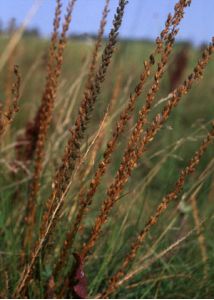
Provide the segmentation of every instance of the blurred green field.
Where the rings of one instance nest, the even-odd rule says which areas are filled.
[[[152,143],[147,146],[147,150],[126,186],[123,195],[114,208],[109,221],[104,228],[95,250],[89,257],[85,267],[90,295],[95,295],[102,290],[108,279],[117,269],[128,250],[133,239],[146,222],[164,195],[171,191],[180,171],[186,164],[205,136],[214,113],[214,87],[213,83],[214,61],[213,56],[202,80],[196,84],[171,115],[167,123]],[[139,298],[205,298],[214,296],[214,243],[213,239],[214,179],[214,166],[213,145],[211,145],[200,163],[199,168],[188,181],[182,195],[167,211],[150,233],[131,268],[133,270],[142,265],[149,253],[153,258],[161,251],[186,234],[195,227],[190,197],[198,190],[196,197],[200,220],[206,220],[202,227],[206,250],[207,261],[203,262],[196,231],[171,253],[154,262],[121,287],[114,297]],[[22,169],[13,174],[12,165],[16,158],[15,147],[12,146],[24,131],[26,124],[34,118],[40,103],[45,83],[47,56],[49,41],[32,37],[23,37],[13,53],[12,62],[20,66],[23,87],[20,104],[20,109],[1,147],[0,200],[0,260],[2,272],[8,270],[11,290],[17,281],[20,248],[19,229],[21,232],[21,217],[28,197],[28,186],[32,173],[32,164],[27,165],[27,171]],[[71,223],[76,212],[78,193],[82,186],[86,186],[93,176],[106,144],[121,110],[137,83],[143,68],[143,63],[154,49],[154,43],[147,41],[120,41],[110,67],[85,137],[82,151],[84,155],[97,132],[116,89],[117,94],[105,134],[94,159],[89,154],[74,180],[67,198],[65,207],[52,242],[63,241],[65,229]],[[73,127],[83,92],[88,63],[93,46],[93,41],[89,39],[85,41],[69,39],[65,52],[63,70],[58,90],[56,107],[46,146],[46,158],[38,204],[41,207],[37,217],[39,222],[43,202],[49,193],[52,176],[59,162],[69,134],[68,129]],[[127,139],[137,117],[137,112],[145,101],[146,93],[152,82],[151,78],[139,99],[133,117],[119,142],[118,149],[114,154],[110,168],[102,181],[94,202],[84,220],[83,227],[72,251],[78,251],[89,234],[95,217],[99,211],[100,204],[105,198],[106,187],[111,183],[119,165]],[[53,259],[60,249],[51,246],[45,261],[45,266],[41,266],[38,282],[32,285],[32,295],[42,297],[44,292],[41,282],[47,279],[51,272]],[[170,93],[169,73],[167,69],[155,101],[156,105],[152,110],[148,121],[163,107],[164,102],[158,102]],[[200,55],[200,49],[190,46],[187,54],[188,64],[180,79],[180,83],[192,71]],[[8,68],[6,64],[0,76],[0,98],[4,100]],[[168,63],[173,66],[175,55],[184,47],[184,43],[177,43]],[[3,52],[8,42],[8,37],[2,36],[0,40],[0,51]],[[91,166],[87,177],[81,176]],[[3,286],[4,275],[0,281]]]

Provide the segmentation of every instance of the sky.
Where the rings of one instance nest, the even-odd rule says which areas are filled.
[[[129,0],[126,10],[124,20],[120,32],[120,36],[124,38],[131,38],[136,39],[147,38],[152,39],[156,38],[163,27],[167,16],[169,12],[173,12],[173,7],[177,0]],[[196,45],[206,42],[209,42],[214,34],[214,0],[192,0],[192,6],[186,9],[186,16],[183,20],[180,27],[180,31],[178,35],[178,40],[187,40],[192,42]],[[15,18],[18,25],[23,21],[35,1],[40,1],[40,7],[29,23],[28,27],[31,28],[35,27],[39,29],[40,33],[45,36],[50,36],[52,29],[52,23],[55,5],[55,0],[0,0],[0,19],[5,27],[11,18]],[[73,18],[70,28],[70,33],[81,34],[85,34],[96,33],[98,29],[103,7],[106,0],[77,0],[73,14]],[[110,0],[110,13],[108,17],[108,23],[106,29],[106,35],[111,27],[112,20],[118,0]],[[64,9],[65,9],[68,0],[62,0]]]

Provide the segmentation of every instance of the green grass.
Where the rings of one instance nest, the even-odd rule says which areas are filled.
[[[150,145],[126,187],[122,197],[115,206],[108,222],[103,228],[102,235],[85,265],[90,295],[94,296],[103,289],[111,275],[115,273],[127,252],[133,239],[146,222],[163,196],[171,190],[181,169],[192,155],[207,131],[207,124],[213,119],[213,85],[214,63],[213,57],[208,66],[203,80],[196,85],[175,110],[164,128]],[[201,220],[208,219],[203,226],[207,255],[208,278],[204,278],[204,269],[197,237],[195,232],[170,254],[158,260],[121,287],[114,296],[118,298],[208,298],[214,294],[213,274],[214,258],[213,226],[214,222],[211,218],[214,206],[213,171],[213,146],[211,146],[202,160],[197,171],[186,184],[183,194],[176,203],[172,204],[149,235],[131,269],[139,267],[142,257],[151,249],[157,254],[179,238],[183,236],[195,226],[189,198],[201,182],[201,189],[197,197],[197,204]],[[27,77],[29,71],[34,63],[38,60],[35,70],[26,83],[20,102],[20,110],[1,148],[0,195],[0,239],[1,291],[9,276],[8,298],[17,283],[19,274],[20,252],[21,248],[20,237],[23,231],[22,218],[28,195],[28,185],[30,176],[23,170],[14,175],[10,168],[15,158],[14,147],[4,150],[10,144],[16,142],[17,137],[24,129],[28,121],[33,119],[40,102],[45,82],[45,64],[49,41],[28,37],[21,40],[13,57],[14,63],[19,64],[23,80]],[[37,217],[39,221],[44,201],[49,193],[52,175],[60,159],[68,134],[68,129],[73,126],[84,85],[85,75],[83,71],[85,62],[92,49],[92,45],[83,41],[69,40],[65,53],[61,84],[65,84],[58,91],[57,104],[47,143],[47,154],[46,167],[43,175],[40,195],[38,201],[39,210]],[[114,87],[120,75],[121,85],[120,92],[114,108],[115,114],[125,102],[136,84],[143,66],[143,62],[154,48],[154,44],[149,42],[124,41],[119,44],[105,82],[91,121],[91,125],[85,137],[85,151],[92,135],[96,132],[106,110]],[[62,242],[68,227],[72,222],[74,214],[72,210],[76,203],[79,189],[91,179],[101,156],[105,148],[105,144],[116,120],[116,117],[108,128],[93,167],[84,182],[81,181],[81,174],[77,174],[67,198],[65,207],[45,260],[39,265],[40,271],[37,279],[30,287],[32,297],[43,297],[42,283],[49,277],[58,250],[55,246]],[[127,140],[127,134],[134,124],[130,122],[128,130],[122,136],[118,149],[114,155],[111,166],[100,186],[94,202],[84,220],[84,229],[79,234],[72,252],[81,250],[83,241],[87,240],[94,218],[99,212],[100,203],[105,199],[106,186],[111,182],[120,162],[123,150]],[[62,135],[57,126],[59,112],[66,105],[75,105],[69,116],[69,123],[62,128],[67,134],[56,148],[56,142]],[[191,48],[187,68],[183,77],[191,72],[200,54],[199,49]],[[166,71],[157,100],[169,94],[168,75]],[[6,67],[1,74],[0,95],[4,99]],[[139,99],[133,120],[137,119],[137,111],[145,100],[146,90]],[[0,52],[4,49],[7,42],[7,38],[0,38]],[[178,43],[169,63],[173,63],[173,56],[183,45]],[[200,183],[199,176],[207,167],[207,172]],[[182,200],[184,209],[178,209],[176,204]],[[71,268],[72,256],[66,267]],[[158,110],[160,106],[151,112],[151,117]],[[81,170],[87,168],[87,159]],[[32,163],[28,167],[32,173]],[[181,143],[175,148],[178,139]],[[75,90],[69,92],[73,85]],[[80,82],[74,82],[80,77]],[[71,218],[65,218],[70,213]]]

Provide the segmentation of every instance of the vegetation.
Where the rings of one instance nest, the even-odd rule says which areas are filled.
[[[125,11],[130,8],[126,0],[119,0],[111,30],[107,39],[103,38],[109,10],[109,0],[106,0],[96,40],[92,42],[75,39],[66,39],[76,1],[69,0],[66,13],[61,25],[61,0],[57,0],[51,40],[47,41],[33,35],[24,35],[16,45],[18,31],[11,30],[9,35],[0,37],[1,56],[0,63],[2,73],[1,84],[0,130],[1,175],[0,180],[0,260],[1,264],[0,289],[2,298],[112,298],[205,298],[213,296],[214,290],[212,265],[214,264],[212,230],[214,223],[213,214],[214,176],[213,140],[214,134],[212,75],[214,68],[214,39],[200,50],[188,44],[175,43],[180,23],[184,17],[186,9],[191,9],[191,0],[179,0],[155,42],[120,41],[118,37]]]

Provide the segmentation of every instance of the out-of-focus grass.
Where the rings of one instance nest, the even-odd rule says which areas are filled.
[[[90,257],[86,266],[86,271],[91,295],[95,295],[100,291],[111,274],[116,271],[138,230],[143,227],[149,216],[165,194],[171,189],[180,169],[185,166],[185,162],[189,159],[206,132],[206,127],[213,117],[213,101],[214,91],[213,84],[214,60],[212,59],[208,66],[203,80],[196,85],[172,114],[167,124],[146,152],[128,184],[121,201],[115,206],[109,222],[105,227],[101,238],[96,247],[96,251]],[[20,103],[20,111],[15,120],[9,133],[9,137],[1,150],[0,197],[0,238],[1,244],[0,253],[1,269],[9,272],[9,289],[13,289],[18,277],[17,269],[20,257],[20,246],[19,234],[23,205],[27,200],[27,188],[32,166],[23,178],[20,174],[12,175],[11,170],[14,157],[14,147],[3,150],[15,141],[25,127],[27,122],[33,118],[40,102],[45,80],[45,69],[47,57],[48,41],[30,37],[24,37],[15,51],[13,59],[15,63],[20,65],[23,80],[26,80]],[[138,298],[181,298],[212,297],[214,290],[213,280],[214,246],[212,229],[214,222],[211,218],[203,226],[208,260],[208,277],[204,278],[203,272],[204,266],[202,262],[197,236],[194,232],[178,249],[154,263],[121,288],[115,297]],[[197,203],[201,220],[210,217],[214,210],[213,167],[213,147],[210,147],[195,174],[186,184],[182,200],[180,206],[172,205],[149,235],[132,268],[138,268],[142,258],[149,250],[153,248],[153,256],[184,235],[195,226],[189,201],[190,196],[198,185],[202,184]],[[54,148],[55,139],[51,139],[51,134],[56,133],[56,139],[61,137],[61,133],[56,131],[58,115],[66,100],[69,108],[72,104],[74,108],[69,117],[70,122],[65,126],[66,130],[73,125],[85,79],[84,64],[91,52],[92,42],[70,40],[65,51],[63,73],[57,99],[61,99],[58,104],[49,134],[50,138],[47,144],[48,153],[38,205],[41,205],[42,201],[47,195],[52,174],[63,150],[66,139],[62,139],[59,147]],[[134,87],[142,70],[143,62],[149,55],[154,47],[153,43],[145,41],[139,42],[124,41],[119,44],[91,122],[92,126],[87,133],[86,149],[92,135],[96,132],[106,110],[116,82],[120,78],[120,93],[115,105],[114,114],[118,112]],[[77,249],[87,237],[102,200],[104,200],[106,183],[110,183],[120,163],[121,155],[127,140],[127,131],[120,140],[119,151],[114,154],[112,166],[101,184],[93,205],[84,221],[84,230],[77,240],[75,245]],[[65,212],[70,210],[80,187],[90,179],[101,156],[108,136],[113,128],[110,124],[88,179],[83,184],[79,179],[69,194]],[[183,77],[191,72],[199,56],[199,49],[190,48],[188,55],[188,64]],[[166,71],[157,100],[157,101],[168,95],[169,91],[168,75]],[[67,219],[63,219],[57,229],[55,240],[62,240],[68,225]],[[41,280],[46,280],[52,267],[53,257],[48,257],[46,268],[41,274]],[[0,92],[3,99],[7,68],[1,74]],[[67,93],[78,78],[81,78],[74,90],[67,98]],[[145,100],[145,91],[137,103],[136,112]],[[7,39],[1,36],[0,43],[0,52],[4,49]],[[173,65],[173,56],[183,45],[177,44],[170,61]],[[199,175],[204,169],[208,169],[201,181]],[[152,116],[161,106],[161,104],[151,112]],[[35,68],[28,78],[29,73],[35,63]],[[129,133],[134,123],[129,123]],[[42,297],[42,289],[38,294]]]

